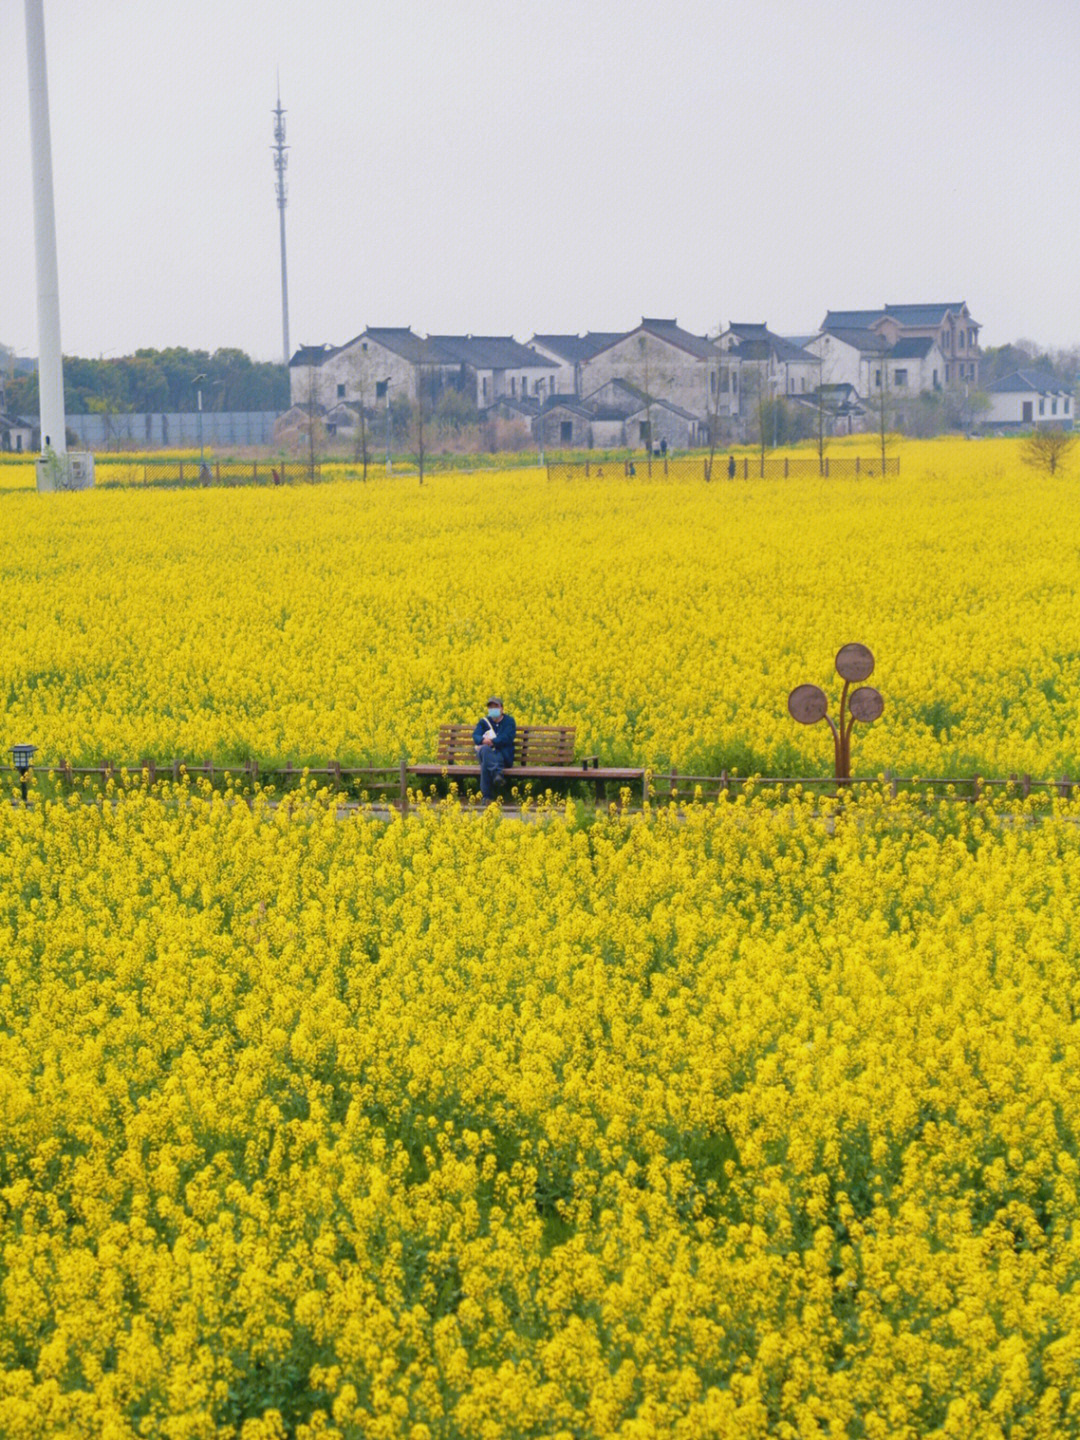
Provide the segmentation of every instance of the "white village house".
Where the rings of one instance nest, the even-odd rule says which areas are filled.
[[[425,399],[432,399],[445,388],[455,388],[468,396],[482,412],[501,398],[545,397],[552,393],[559,367],[557,362],[507,336],[418,336],[408,327],[370,327],[343,346],[300,346],[290,361],[290,391],[292,404],[319,403],[328,409],[340,402],[363,402],[366,406],[385,403],[389,397],[402,395],[415,404],[422,384]]]
[[[986,391],[990,401],[990,409],[983,420],[983,426],[1017,428],[1057,427],[1071,430],[1074,418],[1072,391],[1050,372],[1034,369],[1020,369],[991,384]]]

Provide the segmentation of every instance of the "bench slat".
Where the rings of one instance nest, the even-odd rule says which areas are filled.
[[[554,767],[575,765],[574,752],[576,727],[560,726],[523,726],[518,727],[515,739],[515,769],[530,765]],[[468,724],[449,724],[440,727],[438,742],[438,764],[442,766],[458,764],[477,765],[472,736],[475,726]]]

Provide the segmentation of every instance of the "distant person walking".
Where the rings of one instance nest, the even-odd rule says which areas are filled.
[[[516,726],[515,718],[505,713],[500,697],[490,697],[487,703],[486,714],[476,725],[473,736],[481,771],[481,793],[484,800],[490,802],[495,798],[494,789],[504,785],[504,771],[513,767]]]

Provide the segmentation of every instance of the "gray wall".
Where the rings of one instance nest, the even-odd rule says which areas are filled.
[[[197,412],[172,413],[93,415],[67,414],[67,428],[78,436],[80,444],[95,449],[115,448],[120,449],[190,448],[199,444],[199,417]],[[273,430],[277,412],[204,412],[202,416],[203,443],[209,447],[238,447],[271,445],[274,441]]]

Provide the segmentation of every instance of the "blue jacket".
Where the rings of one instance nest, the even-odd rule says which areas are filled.
[[[499,754],[504,769],[512,768],[514,757],[514,750],[516,731],[516,723],[513,717],[504,712],[498,722],[490,721],[485,717],[478,722],[474,730],[473,737],[474,744],[479,747],[490,728],[495,732],[494,747]]]

